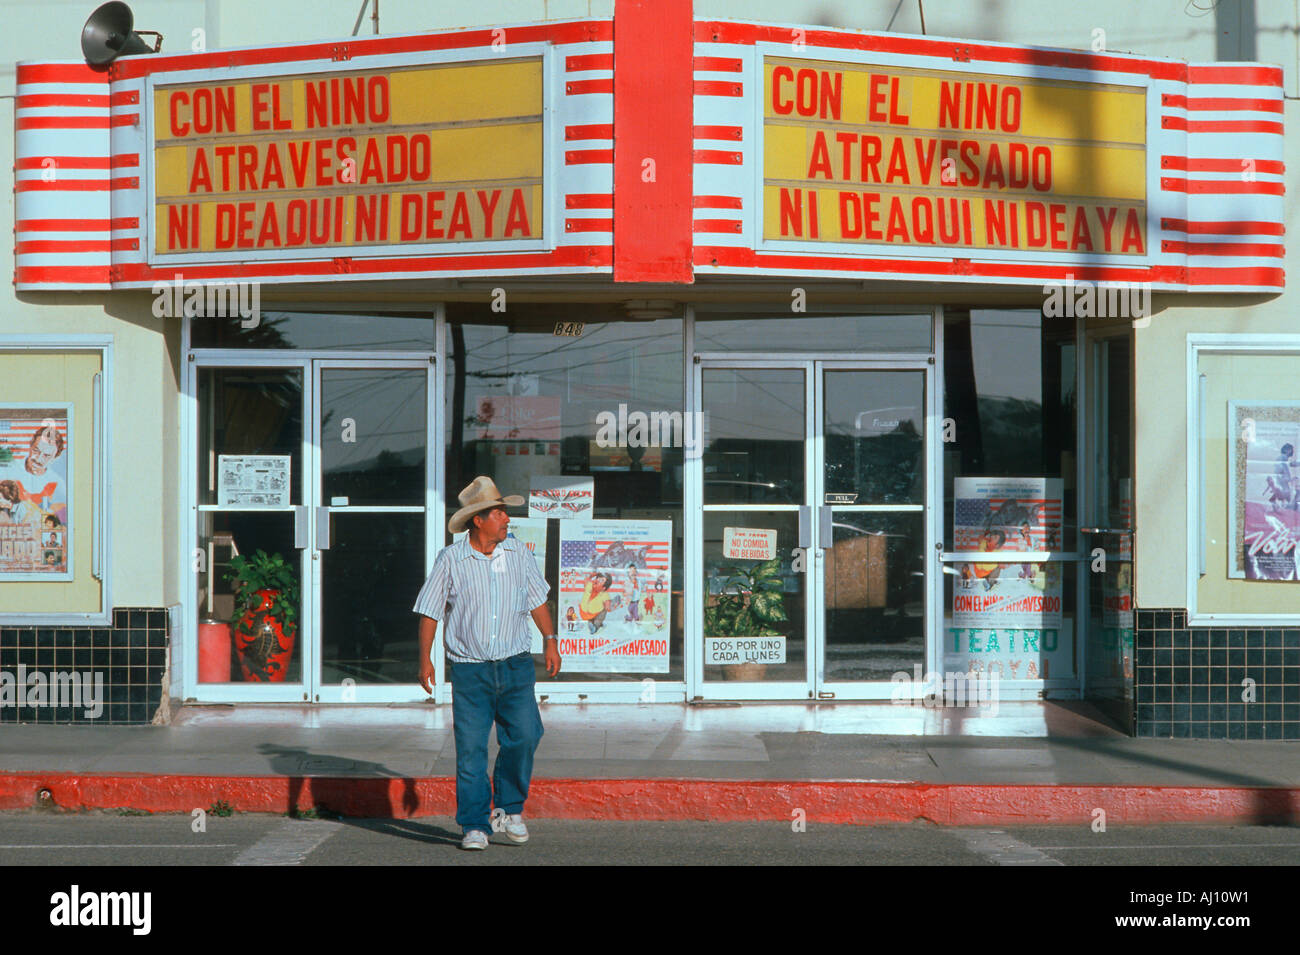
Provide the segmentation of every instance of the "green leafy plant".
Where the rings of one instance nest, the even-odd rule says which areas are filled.
[[[223,800],[217,800],[208,808],[208,814],[219,817],[230,817],[233,813],[233,809],[227,801]]]
[[[747,569],[743,567],[720,568],[718,576],[725,575],[722,590],[704,612],[704,635],[710,637],[753,636],[780,636],[785,632],[772,626],[790,620],[786,612],[779,558],[760,563]]]
[[[282,622],[286,628],[295,620],[298,602],[298,584],[294,568],[279,554],[269,555],[260,549],[249,559],[241,555],[233,557],[225,579],[235,585],[235,604],[234,621],[238,621],[240,633],[251,633],[243,621],[248,611],[257,611],[263,602],[259,591],[270,591],[274,593],[268,613]]]

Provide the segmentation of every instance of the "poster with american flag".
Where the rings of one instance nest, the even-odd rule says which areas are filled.
[[[1061,551],[1062,531],[1062,480],[1047,478],[956,478],[954,488],[954,542],[956,551],[979,551],[993,548],[984,546],[984,538],[992,532],[997,540],[997,531],[1006,538],[997,550]]]
[[[668,673],[671,600],[672,521],[566,520],[560,522],[559,648],[567,672],[592,672]]]
[[[951,618],[946,649],[948,665],[981,672],[995,666],[1004,679],[1039,679],[1051,673],[1066,677],[1072,670],[1072,645],[1064,638],[1062,606],[1062,573],[1065,563],[1011,557],[978,559],[956,565]],[[980,477],[954,479],[954,542],[957,553],[1061,551],[1063,480],[1037,477],[1007,478]]]

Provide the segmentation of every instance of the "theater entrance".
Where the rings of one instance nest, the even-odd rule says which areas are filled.
[[[428,698],[416,682],[419,639],[410,608],[442,535],[435,486],[436,366],[433,356],[250,351],[192,351],[188,377],[194,400],[185,420],[193,462],[188,493],[193,519],[190,549],[194,586],[186,681],[202,701],[414,703]],[[246,589],[271,591],[266,612],[245,619]],[[257,633],[241,637],[245,622]]]
[[[933,366],[924,358],[885,361],[701,359],[694,367],[694,390],[702,416],[703,435],[689,469],[703,504],[702,533],[693,536],[704,584],[698,591],[703,625],[696,695],[704,699],[875,699],[891,697],[894,674],[934,669],[939,555],[934,495],[936,406]]]

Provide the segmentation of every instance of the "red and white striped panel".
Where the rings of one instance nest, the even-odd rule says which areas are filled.
[[[613,242],[613,170],[614,166],[613,91],[614,52],[612,42],[592,44],[589,52],[564,55],[562,69],[564,104],[557,114],[564,117],[562,135],[564,160],[562,169],[569,187],[562,189],[564,234],[571,239],[580,235],[584,242]]]
[[[108,289],[112,239],[112,192],[130,172],[120,161],[115,163],[110,147],[110,89],[108,75],[80,63],[19,63],[16,68],[14,193],[15,197],[15,279],[19,290],[46,288]]]
[[[1182,257],[1186,265],[1188,287],[1252,291],[1283,288],[1285,187],[1282,69],[1254,64],[1190,64],[1183,91],[1161,96],[1161,133],[1180,132],[1183,148],[1163,151],[1160,157],[1161,192],[1180,197],[1184,213],[1162,219],[1162,252]]]
[[[1285,285],[1282,264],[1284,224],[1282,70],[1255,64],[1197,64],[1108,53],[1096,54],[934,38],[699,20],[695,24],[695,274],[727,274],[1038,285],[1066,280],[1149,283],[1159,290],[1278,291]],[[766,246],[762,238],[762,54],[842,60],[847,52],[881,65],[1019,76],[1044,72],[1079,81],[1148,87],[1147,169],[1148,247],[1144,258],[1087,262],[1067,253],[954,250],[929,255],[911,246],[895,255],[881,247],[843,243],[811,251]]]
[[[748,128],[752,125],[736,115],[736,105],[745,98],[745,85],[754,74],[754,49],[700,42],[696,39],[694,64],[693,182],[693,231],[696,245],[745,246],[746,240],[742,213],[752,190],[755,157],[746,142]]]
[[[548,131],[547,189],[560,209],[546,208],[547,248],[535,251],[405,253],[395,245],[391,254],[339,257],[328,251],[310,259],[217,262],[152,268],[148,262],[148,144],[140,114],[146,76],[183,71],[283,69],[286,64],[307,72],[338,66],[341,60],[358,69],[382,66],[385,57],[451,50],[469,60],[498,58],[502,30],[485,29],[174,55],[144,55],[119,59],[106,74],[73,62],[19,63],[15,140],[16,157],[17,239],[15,281],[18,290],[144,288],[183,272],[186,281],[243,279],[279,283],[477,276],[610,274],[613,260],[613,26],[609,19],[538,24],[504,28],[506,44],[548,44],[560,81],[548,90],[558,89],[558,99],[546,96],[547,122],[557,124],[555,135]],[[58,164],[56,174],[48,173],[50,157]]]

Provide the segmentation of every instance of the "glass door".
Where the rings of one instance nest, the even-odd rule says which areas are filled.
[[[916,669],[930,670],[931,565],[935,557],[929,502],[931,466],[927,425],[931,401],[927,366],[870,366],[818,362],[817,371],[816,509],[820,607],[815,677],[817,698],[889,698],[896,687],[892,676],[901,672],[915,683]]]
[[[895,673],[930,668],[934,656],[932,566],[938,555],[925,545],[934,538],[931,497],[933,461],[928,424],[933,404],[930,370],[925,364],[812,361],[789,362],[700,362],[696,385],[704,424],[698,468],[703,502],[701,696],[724,699],[785,699],[888,698]]]
[[[1091,397],[1087,405],[1088,468],[1086,476],[1091,492],[1087,502],[1088,526],[1081,528],[1082,547],[1088,560],[1087,587],[1088,610],[1085,676],[1085,696],[1124,727],[1132,726],[1134,663],[1132,464],[1131,340],[1126,328],[1120,335],[1090,337],[1088,355]]]
[[[309,700],[314,669],[313,606],[302,583],[311,580],[309,508],[314,492],[305,469],[313,454],[306,412],[312,381],[310,361],[251,356],[196,362],[193,381],[195,401],[192,515],[195,535],[190,546],[196,626],[185,630],[195,634],[194,650],[187,655],[187,685],[197,699],[284,702]],[[251,594],[241,592],[236,571],[240,559],[257,562],[260,579],[272,568],[283,589],[270,597],[281,601],[272,614],[244,611]]]
[[[746,363],[743,367],[707,362],[700,367],[696,390],[703,413],[698,465],[702,479],[703,656],[702,695],[706,698],[741,699],[808,699],[812,672],[810,637],[816,621],[809,571],[814,543],[811,510],[812,363]]]
[[[416,683],[418,644],[417,618],[411,610],[432,559],[427,517],[434,509],[431,460],[433,408],[432,363],[427,360],[358,361],[335,359],[315,361],[314,458],[313,598],[319,622],[314,702],[421,701],[428,697]]]
[[[436,510],[434,461],[433,359],[287,358],[242,355],[198,360],[195,372],[197,442],[194,564],[198,626],[193,669],[199,699],[241,701],[404,702],[428,699],[417,683],[418,621],[410,609],[442,537],[429,529],[429,518]],[[236,558],[279,566],[292,596],[283,622],[241,612],[244,596],[237,592]]]

